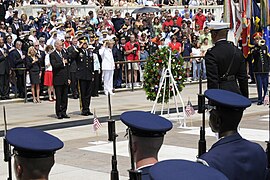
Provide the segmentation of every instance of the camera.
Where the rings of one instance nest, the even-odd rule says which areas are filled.
[[[134,44],[134,48],[135,47],[138,49],[138,44]],[[136,55],[136,52],[137,50],[133,50],[133,54]]]

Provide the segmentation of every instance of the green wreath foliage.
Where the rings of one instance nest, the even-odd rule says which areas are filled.
[[[146,95],[148,100],[155,101],[157,96],[158,91],[162,75],[163,68],[167,69],[168,65],[170,52],[168,47],[164,47],[160,49],[155,53],[150,55],[144,67],[144,90],[146,91]],[[184,82],[186,79],[186,75],[184,67],[184,61],[181,55],[176,51],[175,51],[171,53],[171,71],[175,81],[176,81],[176,85],[180,93],[183,90],[184,86]],[[168,104],[169,98],[173,97],[172,83],[168,85],[168,80],[166,85],[164,102]],[[162,87],[161,92],[158,98],[158,103],[162,103],[164,87]]]

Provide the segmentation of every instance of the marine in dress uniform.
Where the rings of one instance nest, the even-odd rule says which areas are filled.
[[[207,25],[211,31],[212,39],[214,47],[209,49],[206,53],[205,58],[206,67],[207,83],[207,89],[222,89],[230,91],[241,94],[246,97],[248,97],[248,78],[246,69],[245,60],[243,56],[241,51],[231,43],[226,40],[229,26],[229,23],[209,22]]]
[[[93,81],[94,75],[93,62],[94,56],[98,56],[97,55],[87,49],[88,45],[86,40],[80,40],[79,56],[77,63],[77,71],[76,76],[79,82],[78,83],[80,96],[81,106],[81,115],[87,116],[89,115],[93,115],[90,111],[90,106],[91,96],[93,88]],[[89,48],[93,49],[93,46]]]
[[[128,111],[121,114],[120,118],[123,123],[128,127],[130,133],[129,136],[129,141],[131,141],[130,151],[134,158],[136,166],[136,169],[141,170],[142,180],[150,180],[149,171],[150,167],[154,164],[158,162],[158,153],[163,143],[164,136],[167,131],[171,130],[173,126],[170,121],[160,116],[151,113],[140,111]]]
[[[64,145],[62,141],[56,137],[49,134],[40,130],[35,129],[33,128],[19,127],[8,130],[5,138],[10,145],[14,147],[13,149],[14,155],[14,168],[17,180],[22,180],[37,179],[48,180],[50,171],[53,166],[55,162],[54,155],[57,150],[61,149]]]
[[[266,43],[260,43],[264,41],[262,38],[262,33],[258,32],[252,36],[254,40],[255,44],[254,48],[252,49],[251,50],[252,56],[254,60],[253,63],[253,71],[255,76],[256,86],[257,84],[258,100],[257,105],[262,105],[264,100],[265,95],[266,96],[268,88],[268,82],[269,68],[270,62],[269,64],[270,58],[268,52],[268,47],[264,44]],[[264,92],[262,93],[262,88]]]
[[[68,81],[69,77],[68,64],[68,55],[64,52],[63,48],[63,44],[61,40],[56,40],[55,45],[56,50],[51,53],[50,56],[50,62],[52,66],[53,76],[53,84],[55,89],[56,97],[55,111],[58,119],[67,118],[71,118],[66,114],[68,102]]]
[[[213,132],[218,133],[219,140],[212,146],[210,150],[199,157],[198,161],[203,163],[211,167],[215,168],[223,173],[231,180],[254,180],[258,179],[262,180],[266,179],[267,173],[267,158],[266,154],[261,146],[256,143],[251,142],[241,137],[237,130],[243,114],[244,109],[251,106],[251,101],[247,98],[241,95],[228,91],[217,89],[210,89],[204,93],[211,103],[212,107],[210,111],[209,124]]]
[[[224,174],[217,170],[213,168],[205,166],[201,164],[195,162],[184,160],[179,160],[174,159],[172,160],[165,160],[157,163],[150,168],[150,175],[152,180],[166,180],[164,179],[173,180],[229,180]]]

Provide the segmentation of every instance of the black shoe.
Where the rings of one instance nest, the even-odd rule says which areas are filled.
[[[87,114],[89,115],[93,115],[94,114],[89,111]]]
[[[262,102],[258,102],[257,105],[262,105],[263,103]]]
[[[78,95],[74,95],[73,98],[74,99],[78,99]]]
[[[8,96],[6,96],[5,99],[12,99]]]
[[[62,119],[64,118],[60,115],[57,115],[57,119]]]
[[[251,81],[251,82],[248,83],[250,84],[256,84],[256,82],[255,81]]]
[[[62,117],[63,118],[70,118],[67,114],[63,114]]]
[[[87,112],[82,112],[81,115],[84,116],[89,116],[89,113]]]
[[[1,97],[1,100],[6,100],[6,98],[5,97]]]

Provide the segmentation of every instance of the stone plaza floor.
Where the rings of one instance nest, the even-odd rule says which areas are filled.
[[[13,102],[15,103],[6,103],[0,102],[0,130],[3,134],[3,117],[2,106],[5,105],[7,115],[8,129],[15,127],[34,127],[42,129],[60,138],[65,144],[64,148],[60,150],[56,153],[56,163],[53,168],[50,175],[50,180],[109,180],[111,171],[112,143],[107,141],[108,137],[107,132],[108,106],[108,101],[105,95],[98,97],[92,98],[91,107],[92,112],[96,111],[96,114],[102,123],[102,127],[95,133],[92,126],[93,120],[93,116],[84,117],[80,115],[79,100],[69,99],[68,113],[72,118],[59,120],[55,118],[54,109],[54,103],[44,101],[40,104]],[[125,136],[126,132],[126,126],[119,121],[119,115],[125,111],[136,110],[151,111],[154,102],[147,101],[144,90],[140,89],[132,92],[128,91],[117,92],[111,99],[112,103],[112,113],[113,117],[116,121],[116,131],[118,135],[117,142],[117,151],[118,169],[121,180],[129,179],[127,170],[130,169],[130,160],[127,145],[128,142]],[[164,143],[159,154],[159,160],[178,158],[179,159],[196,160],[198,142],[199,138],[199,128],[201,124],[201,115],[197,113],[195,115],[186,118],[186,128],[180,128],[178,120],[172,120],[174,125],[173,129],[166,134]],[[254,102],[252,106],[245,111],[243,119],[240,125],[240,134],[247,139],[258,143],[265,149],[266,146],[265,141],[269,139],[268,125],[269,119],[269,111],[268,106],[258,106]],[[185,105],[189,99],[195,107],[197,102],[198,84],[191,84],[186,86],[181,94]],[[212,133],[208,126],[208,121],[206,121],[206,132],[207,150],[216,140],[215,134]],[[0,179],[3,180],[7,178],[7,164],[2,160],[0,163]],[[255,86],[249,86],[250,98],[255,99],[257,95]],[[3,160],[3,144],[0,142],[0,156]],[[174,108],[174,104],[172,101],[169,108]],[[157,111],[162,108],[158,104]],[[206,88],[204,83],[203,89]]]

